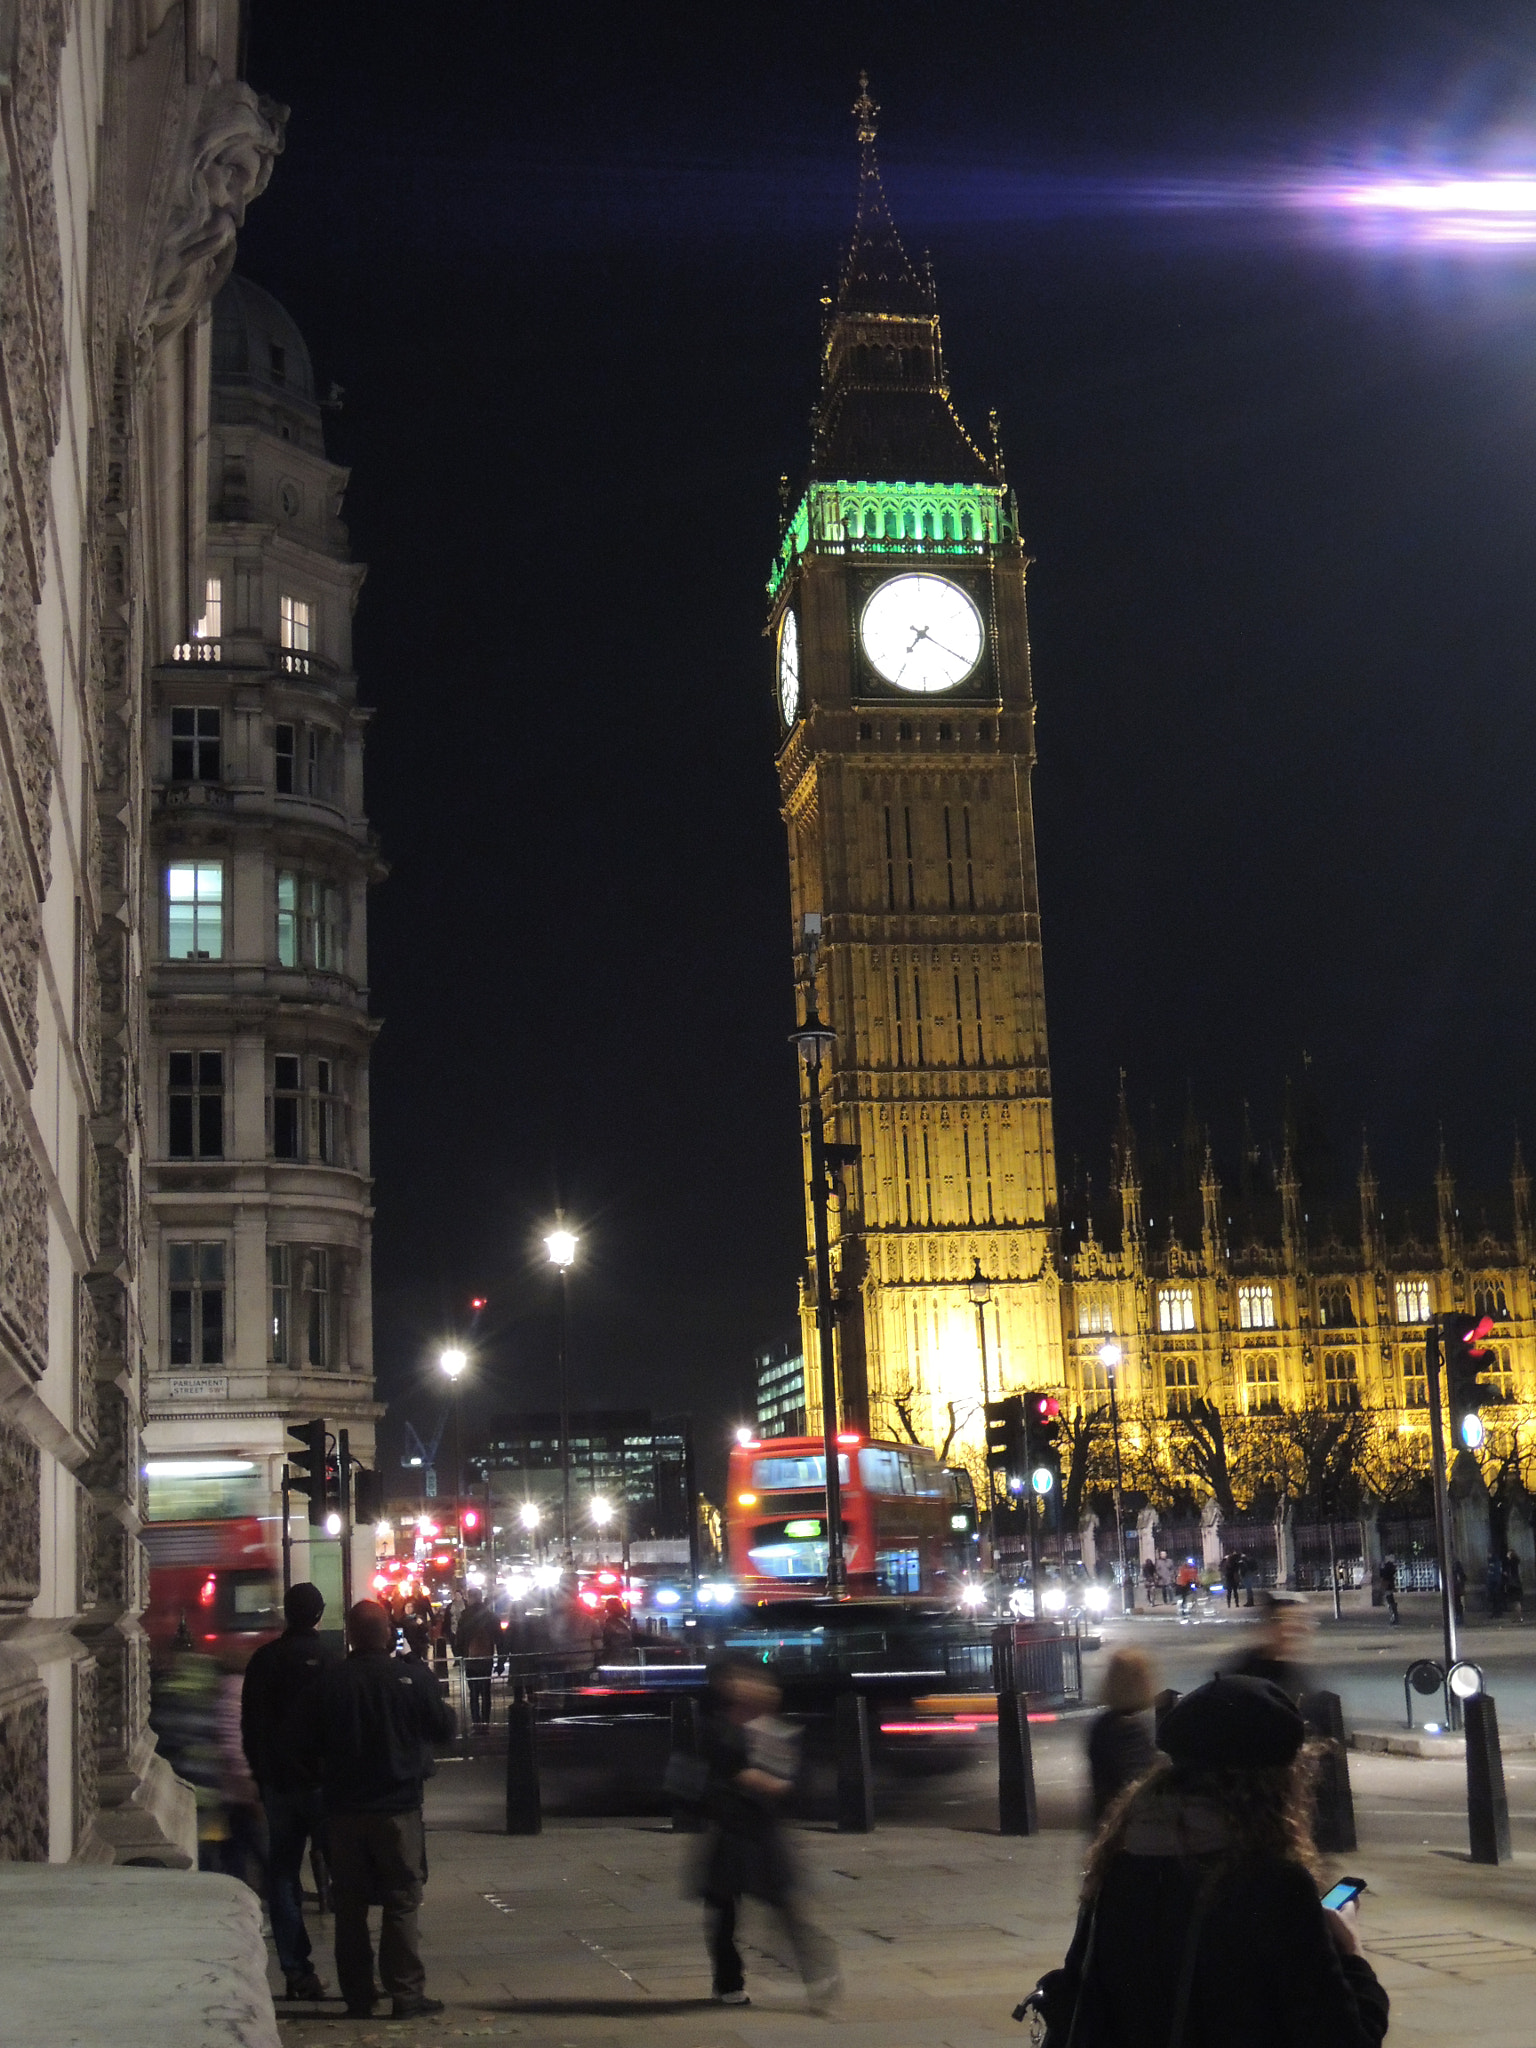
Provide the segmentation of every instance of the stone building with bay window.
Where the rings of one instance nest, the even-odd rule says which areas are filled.
[[[367,889],[379,866],[363,807],[364,726],[351,650],[352,615],[365,571],[350,559],[340,508],[347,473],[328,459],[310,355],[293,321],[268,294],[238,275],[226,282],[213,307],[206,578],[197,622],[152,673],[147,745],[151,794],[149,863],[145,1319],[152,1513],[179,1514],[172,1484],[182,1475],[194,1490],[219,1465],[228,1509],[278,1516],[287,1425],[318,1416],[349,1433],[352,1457],[373,1464],[368,1088]],[[310,1541],[302,1504],[293,1521],[295,1576],[312,1576],[339,1601],[341,1561],[333,1543]]]

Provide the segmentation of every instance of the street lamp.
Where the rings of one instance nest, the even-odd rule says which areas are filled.
[[[462,1348],[451,1346],[443,1349],[439,1355],[439,1366],[450,1382],[453,1412],[455,1469],[453,1494],[456,1520],[459,1516],[462,1485],[462,1453],[459,1390],[459,1385],[468,1363],[467,1354]],[[459,1530],[461,1557],[463,1552],[462,1523]]]
[[[846,1591],[837,1442],[839,1422],[834,1344],[827,1205],[828,1201],[827,1162],[822,1103],[821,1062],[835,1044],[835,1033],[819,1019],[815,993],[813,944],[805,1021],[789,1036],[805,1064],[807,1075],[807,1111],[820,1382],[823,1421],[827,1538],[827,1591],[830,1598],[842,1597]],[[819,919],[814,937],[819,942]]]
[[[1097,1354],[1099,1362],[1104,1366],[1109,1383],[1111,1421],[1114,1456],[1114,1507],[1117,1557],[1121,1581],[1122,1612],[1132,1612],[1131,1582],[1126,1568],[1123,1527],[1121,1451],[1117,1391],[1118,1371],[1123,1361],[1122,1347],[1111,1339],[1102,1345]]]
[[[559,1354],[560,1440],[562,1483],[562,1545],[566,1566],[572,1564],[570,1497],[571,1476],[570,1463],[569,1359],[569,1276],[578,1248],[578,1237],[565,1227],[563,1213],[557,1210],[556,1227],[543,1239],[547,1257],[559,1274],[561,1295]]]
[[[613,1512],[610,1502],[602,1496],[595,1496],[590,1503],[590,1514],[593,1523],[598,1532],[598,1565],[604,1564],[605,1535],[607,1527],[612,1518]]]
[[[985,1308],[991,1297],[991,1283],[981,1270],[979,1257],[973,1257],[973,1275],[967,1283],[967,1293],[975,1308],[980,1358],[983,1401],[983,1438],[986,1439],[986,1412],[990,1402],[989,1370],[985,1323]],[[986,1459],[986,1489],[988,1546],[994,1575],[998,1569],[995,1514],[996,1504],[995,1478],[989,1452]],[[1029,1513],[1033,1516],[1033,1503],[1029,1502]]]

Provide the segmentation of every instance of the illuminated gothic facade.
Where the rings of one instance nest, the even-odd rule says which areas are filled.
[[[1425,1438],[1424,1323],[1442,1308],[1490,1312],[1503,1390],[1524,1401],[1536,1391],[1528,1178],[1516,1156],[1507,1232],[1466,1231],[1442,1160],[1433,1236],[1387,1230],[1368,1160],[1360,1164],[1358,1226],[1343,1235],[1308,1224],[1289,1150],[1269,1177],[1266,1211],[1226,1201],[1210,1157],[1190,1175],[1182,1213],[1147,1217],[1134,1140],[1122,1108],[1110,1229],[1074,1231],[1059,1210],[1030,785],[1035,753],[1024,546],[995,433],[980,447],[950,405],[932,278],[908,259],[887,207],[875,154],[875,111],[865,91],[855,109],[861,150],[856,226],[823,326],[821,396],[806,489],[791,505],[769,582],[769,615],[800,1014],[812,995],[836,1042],[819,1070],[827,1138],[849,1153],[830,1208],[842,1417],[883,1435],[916,1437],[980,1470],[983,1395],[1042,1388],[1091,1419],[1107,1405],[1113,1368],[1130,1456],[1145,1490],[1211,1490],[1211,1473],[1189,1464],[1190,1422],[1205,1413],[1232,1427],[1234,1484],[1242,1430],[1290,1415],[1372,1415],[1389,1444],[1377,1480],[1422,1463]],[[801,1298],[809,1426],[821,1428],[813,1277],[808,1268]]]

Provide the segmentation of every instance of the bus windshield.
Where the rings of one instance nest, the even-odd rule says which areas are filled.
[[[752,1464],[752,1486],[759,1491],[826,1489],[826,1467],[824,1454],[783,1455],[757,1459]],[[846,1487],[850,1481],[850,1464],[847,1454],[838,1454],[839,1483]]]

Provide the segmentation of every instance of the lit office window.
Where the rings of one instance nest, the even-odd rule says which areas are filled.
[[[223,957],[223,866],[218,863],[172,864],[167,870],[167,953],[172,960],[217,960]]]
[[[1250,1413],[1274,1413],[1280,1410],[1279,1369],[1278,1358],[1273,1354],[1252,1353],[1246,1355],[1244,1362],[1247,1405]]]
[[[209,576],[205,584],[205,600],[203,614],[193,627],[194,638],[200,640],[219,640],[222,636],[222,584],[220,576]]]
[[[283,648],[298,652],[309,652],[311,647],[312,608],[309,602],[284,593],[280,597],[280,641]]]

